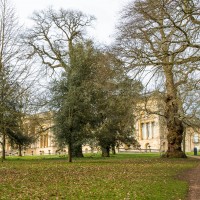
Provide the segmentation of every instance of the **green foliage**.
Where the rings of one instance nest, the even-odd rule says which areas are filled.
[[[73,50],[73,56],[71,62],[71,67],[68,73],[63,73],[61,79],[53,83],[52,91],[53,95],[52,101],[52,105],[55,110],[55,127],[54,131],[58,140],[61,145],[65,145],[71,143],[72,147],[72,151],[76,146],[82,145],[85,140],[89,137],[87,129],[88,125],[93,123],[92,113],[91,110],[92,109],[91,98],[88,82],[91,78],[92,70],[92,66],[96,57],[94,48],[91,42],[87,42],[80,44],[76,44]]]
[[[4,76],[2,75],[0,79],[1,84],[2,84],[0,88],[0,93],[2,94],[1,98],[0,107],[0,113],[1,117],[0,122],[0,133],[4,133],[5,134],[12,145],[12,146],[15,144],[24,146],[29,144],[33,142],[33,137],[28,136],[28,133],[25,133],[22,126],[22,120],[25,115],[23,112],[24,103],[23,100],[25,97],[20,92],[24,89],[19,84],[10,80],[9,73],[4,74]],[[8,70],[4,69],[4,73],[5,72]]]
[[[14,142],[18,141],[27,140],[27,139],[22,138],[23,135],[21,127],[20,128],[24,114],[22,110],[23,108],[23,102],[22,102],[24,97],[20,94],[23,89],[18,82],[12,81],[11,76],[8,69],[4,69],[0,74],[0,92],[1,96],[0,109],[0,117],[1,115],[0,122],[0,132],[1,134],[5,134],[8,138]]]
[[[185,199],[188,188],[187,183],[177,179],[177,174],[183,173],[184,170],[194,167],[198,164],[198,160],[186,159],[160,159],[158,154],[120,154],[109,158],[101,158],[99,154],[91,157],[76,159],[74,163],[66,163],[66,160],[62,158],[50,156],[42,157],[23,157],[19,159],[15,157],[9,158],[4,163],[0,163],[0,175],[1,179],[0,186],[1,199],[8,199],[12,200],[17,199],[68,199],[72,200],[79,199],[89,199],[93,200],[100,199],[114,199],[118,200],[125,199],[131,199],[144,200],[148,199],[165,200]]]
[[[141,83],[130,78],[126,73],[123,66],[123,63],[110,53],[105,53],[101,56],[100,61],[99,70],[93,81],[96,85],[94,86],[95,96],[95,104],[96,111],[94,116],[96,117],[98,123],[95,130],[95,135],[100,146],[107,151],[107,154],[109,154],[109,149],[117,145],[121,142],[127,142],[132,144],[136,143],[135,139],[132,137],[133,133],[134,117],[133,112],[135,105],[136,101],[140,95],[139,94],[142,88]]]
[[[115,58],[112,54],[95,49],[91,41],[86,41],[88,42],[75,44],[73,48],[73,53],[71,57],[71,67],[68,73],[63,73],[60,80],[54,82],[52,89],[53,97],[52,106],[56,108],[55,121],[55,133],[60,144],[65,145],[70,143],[75,146],[88,142],[96,140],[102,148],[106,148],[108,153],[111,146],[116,146],[119,141],[135,144],[134,138],[129,136],[133,133],[134,116],[133,115],[133,108],[135,104],[135,99],[137,98],[142,87],[140,83],[129,78],[124,71],[121,61]]]
[[[199,1],[193,0],[170,1],[139,0],[135,1],[131,1],[126,5],[122,11],[121,19],[118,25],[118,33],[116,36],[116,42],[115,49],[117,49],[117,55],[125,60],[127,69],[139,79],[143,80],[147,86],[144,93],[156,90],[164,94],[165,101],[164,113],[157,113],[165,118],[167,131],[168,149],[166,153],[166,157],[183,157],[186,155],[182,151],[182,143],[184,132],[184,126],[191,126],[195,127],[198,123],[198,119],[199,97],[199,72],[200,50],[199,40],[200,20],[199,21],[200,14]]]
[[[23,131],[18,127],[16,127],[15,130],[11,130],[10,128],[7,128],[6,132],[9,139],[10,144],[11,144],[14,148],[15,144],[19,145],[23,147],[25,147],[29,145],[35,141],[35,140],[34,136],[29,136],[28,133],[21,132]]]

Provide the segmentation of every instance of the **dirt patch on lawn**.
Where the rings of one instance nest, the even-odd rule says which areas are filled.
[[[200,200],[200,165],[199,163],[197,167],[184,172],[183,174],[179,175],[179,177],[180,179],[188,182],[189,184],[189,189],[186,200]],[[199,159],[200,159],[200,158],[196,158]]]

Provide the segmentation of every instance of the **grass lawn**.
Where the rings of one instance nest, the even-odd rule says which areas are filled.
[[[3,200],[21,199],[28,200],[28,199],[41,200],[57,199],[74,200],[82,199],[87,200],[96,200],[100,199],[111,200],[183,200],[188,190],[188,186],[186,182],[180,181],[175,177],[184,170],[196,166],[199,160],[189,159],[160,159],[158,154],[119,154],[108,158],[102,158],[98,155],[89,155],[85,158],[75,159],[73,163],[68,163],[64,157],[52,156],[29,156],[20,158],[14,157],[10,157],[4,162],[0,164],[0,199]]]

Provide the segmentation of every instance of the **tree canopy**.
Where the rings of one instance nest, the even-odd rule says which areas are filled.
[[[198,1],[162,0],[157,1],[149,0],[136,0],[138,1],[132,2],[125,8],[118,27],[119,33],[117,40],[117,48],[120,55],[128,64],[129,69],[137,74],[144,73],[146,69],[150,70],[150,78],[157,76],[156,80],[160,83],[157,89],[165,92],[165,101],[166,105],[165,110],[165,116],[168,132],[168,150],[165,156],[180,157],[185,156],[181,149],[181,144],[183,136],[183,117],[181,113],[180,96],[179,97],[180,88],[185,84],[190,85],[192,90],[195,89],[192,85],[194,80],[197,85],[199,81],[199,55],[200,51],[199,46],[199,5]],[[193,109],[191,105],[189,109]]]

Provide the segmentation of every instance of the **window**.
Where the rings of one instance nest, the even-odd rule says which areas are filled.
[[[41,148],[45,147],[43,146],[44,136],[42,134],[40,137],[40,148]]]
[[[142,130],[142,139],[146,139],[146,124],[144,123],[141,124]]]
[[[145,139],[149,139],[154,138],[154,134],[155,130],[154,131],[155,127],[155,122],[147,122],[145,123],[141,123],[141,135],[142,137],[140,138]]]
[[[197,133],[195,133],[193,137],[193,141],[194,143],[198,143],[199,142],[199,138]]]
[[[48,134],[44,134],[46,135],[41,135],[40,138],[40,148],[43,148],[48,147]]]
[[[48,147],[48,135],[47,133],[44,137],[44,147]]]

